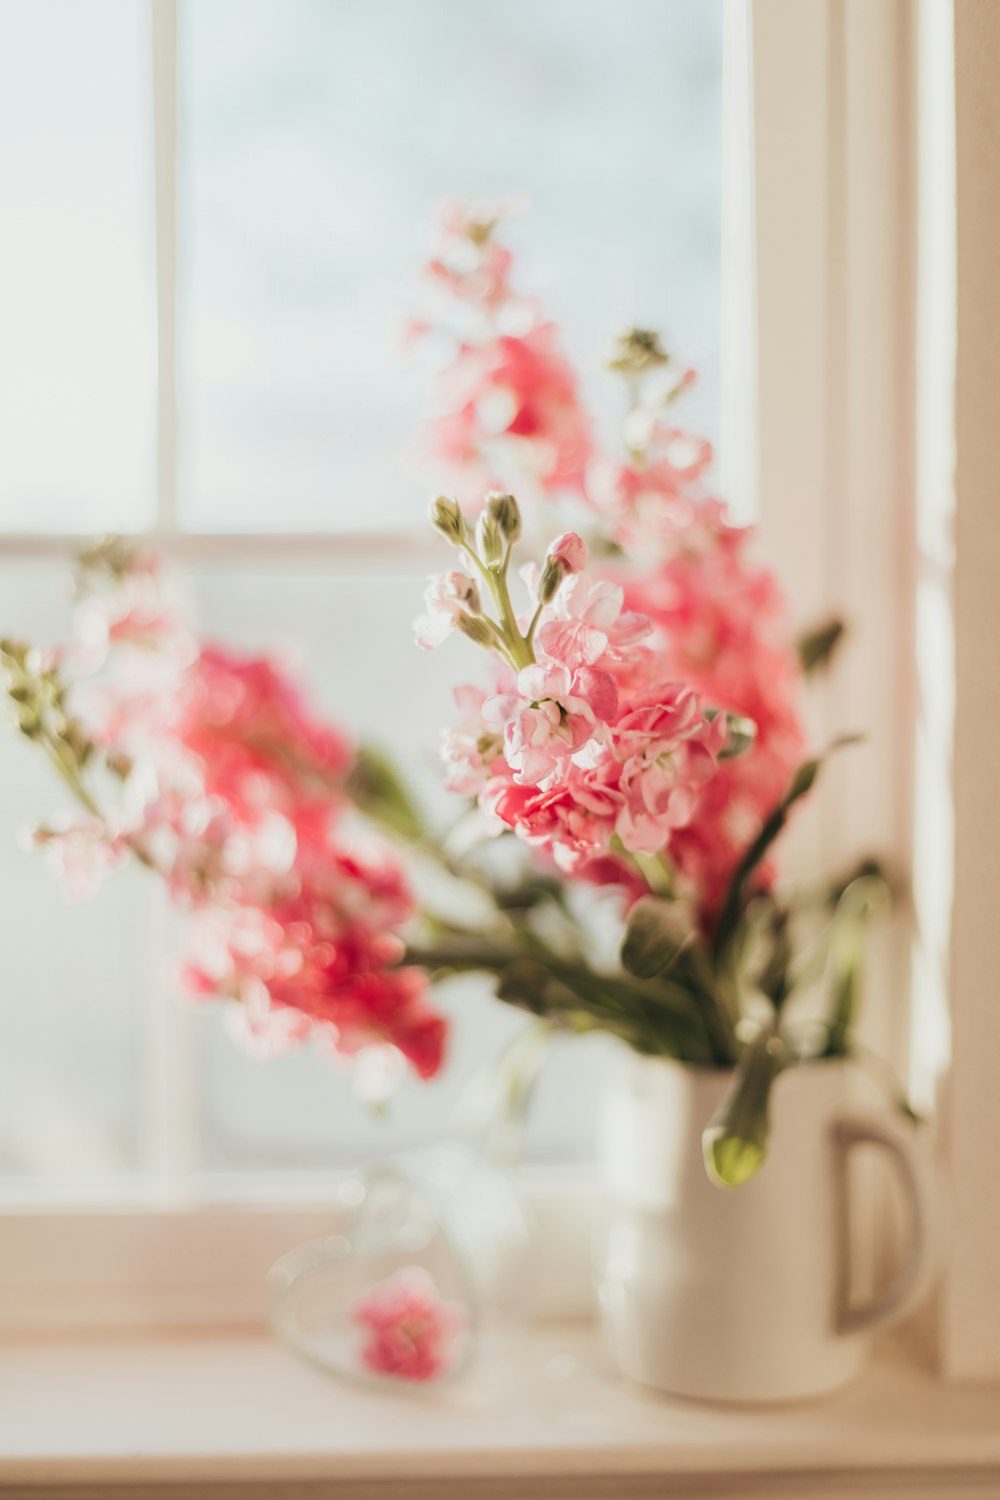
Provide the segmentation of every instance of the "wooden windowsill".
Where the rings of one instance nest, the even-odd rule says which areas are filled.
[[[571,1500],[622,1500],[631,1496],[792,1496],[935,1497],[1000,1495],[1000,1388],[947,1388],[896,1348],[887,1350],[861,1383],[834,1398],[795,1407],[746,1410],[662,1399],[614,1380],[603,1367],[592,1329],[582,1326],[529,1328],[452,1387],[435,1392],[369,1393],[354,1389],[302,1364],[263,1332],[152,1335],[66,1341],[39,1337],[0,1344],[0,1495],[149,1497],[171,1493],[232,1499],[258,1496],[436,1500],[546,1496]]]

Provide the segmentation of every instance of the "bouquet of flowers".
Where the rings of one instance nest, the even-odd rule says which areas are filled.
[[[417,643],[430,648],[456,630],[487,650],[492,660],[484,684],[457,689],[458,719],[442,741],[449,787],[475,801],[484,831],[514,834],[556,883],[564,912],[585,886],[616,887],[624,925],[617,972],[580,972],[548,953],[523,953],[500,970],[499,995],[576,1030],[599,1026],[642,1052],[735,1071],[728,1099],[704,1132],[706,1164],[715,1181],[733,1185],[753,1175],[766,1151],[769,1088],[779,1071],[807,1058],[844,1056],[852,1047],[866,919],[885,901],[888,886],[870,858],[838,878],[785,892],[779,882],[774,848],[796,804],[813,790],[823,757],[808,750],[801,707],[807,677],[828,662],[844,630],[835,619],[796,639],[777,578],[757,559],[752,529],[735,525],[708,483],[711,444],[680,426],[674,413],[695,379],[651,330],[630,328],[615,342],[607,366],[624,388],[624,417],[611,445],[601,442],[553,323],[515,286],[512,255],[500,238],[505,207],[478,211],[447,205],[425,275],[433,311],[414,331],[443,349],[423,455],[463,499],[437,498],[430,519],[459,554],[460,566],[430,581]],[[550,541],[539,562],[513,569],[516,546],[568,521],[576,526]]]
[[[829,657],[842,631],[835,621],[796,641],[778,582],[708,485],[711,445],[677,425],[674,412],[693,379],[650,330],[628,329],[608,362],[625,389],[625,418],[611,448],[600,441],[553,323],[515,286],[513,256],[500,237],[503,210],[471,211],[455,203],[445,208],[424,277],[427,308],[411,335],[436,347],[439,361],[421,460],[462,497],[434,500],[431,522],[455,553],[455,567],[431,579],[415,632],[426,650],[457,632],[485,651],[483,676],[456,689],[456,718],[442,736],[447,785],[464,803],[452,829],[429,829],[392,765],[317,716],[277,663],[196,641],[166,599],[152,559],[107,542],[82,559],[75,640],[52,651],[4,640],[0,657],[20,728],[48,757],[84,809],[82,820],[35,833],[79,893],[129,855],[159,874],[187,916],[186,989],[227,1000],[243,1040],[265,1051],[315,1037],[342,1055],[374,1057],[384,1078],[402,1058],[423,1078],[442,1066],[447,1025],[431,1004],[431,984],[470,970],[491,975],[497,996],[565,1032],[606,1031],[642,1053],[733,1071],[727,1100],[705,1131],[706,1167],[721,1185],[746,1181],[766,1154],[769,1088],[780,1071],[806,1059],[850,1051],[866,920],[885,890],[873,861],[810,889],[781,889],[774,848],[796,804],[813,790],[822,759],[807,749],[800,701],[806,677]],[[481,901],[472,921],[419,902],[407,870],[430,858],[475,888]],[[599,949],[593,903],[613,904],[621,937],[617,958]]]

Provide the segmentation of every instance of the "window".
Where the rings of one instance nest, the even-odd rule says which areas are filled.
[[[58,636],[71,537],[105,528],[158,532],[208,629],[270,644],[294,636],[323,703],[391,742],[391,696],[372,691],[363,654],[338,648],[360,607],[385,622],[379,661],[426,728],[413,766],[428,797],[437,783],[428,744],[447,688],[448,662],[414,662],[405,628],[424,564],[414,534],[423,488],[399,464],[420,403],[421,378],[393,346],[427,201],[441,191],[528,189],[538,206],[521,231],[530,264],[581,358],[622,318],[659,322],[705,371],[699,424],[721,440],[725,490],[759,519],[797,605],[812,618],[838,608],[854,621],[854,639],[817,710],[817,736],[850,722],[870,729],[865,749],[831,768],[823,801],[797,833],[814,863],[874,842],[915,880],[915,921],[903,915],[879,956],[867,1030],[933,1101],[954,1039],[950,1159],[956,1256],[940,1321],[946,1367],[962,1376],[996,1372],[995,1225],[985,1219],[996,1091],[988,1072],[992,951],[988,904],[994,809],[988,664],[961,672],[990,634],[990,447],[975,444],[955,496],[953,445],[978,421],[990,345],[992,159],[984,100],[993,92],[995,10],[986,0],[562,0],[62,0],[3,0],[0,16],[0,629]],[[377,1146],[374,1132],[337,1077],[308,1055],[263,1070],[229,1049],[212,1014],[179,1010],[162,979],[169,932],[159,893],[135,876],[117,881],[94,907],[61,908],[46,873],[13,847],[17,828],[51,807],[52,787],[23,745],[0,740],[0,870],[5,964],[0,996],[1,1285],[39,1292],[2,1319],[148,1317],[150,1297],[115,1298],[121,1277],[173,1288],[156,1315],[212,1318],[259,1313],[259,1274],[275,1254],[326,1221],[281,1220],[275,1189]],[[598,1047],[548,1070],[529,1148],[536,1161],[584,1159]],[[459,1064],[443,1087],[401,1099],[395,1129],[412,1139],[441,1125],[458,1080],[493,1048],[511,1019],[473,994],[460,997]],[[235,1190],[267,1207],[233,1222],[170,1210]],[[557,1201],[550,1228],[564,1231],[556,1281],[565,1294],[576,1224]],[[228,1231],[227,1285],[195,1284]],[[54,1252],[66,1217],[75,1227],[73,1266]],[[951,864],[962,921],[951,922]]]
[[[0,245],[0,607],[3,631],[53,639],[63,632],[70,538],[104,528],[156,532],[205,632],[237,643],[294,649],[319,703],[359,732],[398,747],[400,721],[416,726],[407,758],[422,796],[441,797],[434,745],[449,705],[455,658],[416,658],[409,631],[428,564],[420,534],[430,476],[406,471],[425,378],[398,343],[429,208],[442,193],[527,192],[536,206],[516,229],[526,266],[563,327],[575,358],[591,368],[614,328],[632,319],[659,324],[705,373],[691,418],[716,437],[720,426],[722,3],[681,0],[346,0],[87,0],[8,0],[0,13],[0,185],[11,230]],[[275,1194],[360,1156],[441,1133],[464,1083],[522,1023],[472,986],[447,997],[456,1022],[453,1066],[433,1086],[403,1085],[386,1125],[370,1120],[346,1077],[308,1050],[261,1064],[235,1049],[216,1010],[177,1006],[165,972],[171,925],[159,891],[136,870],[118,875],[93,905],[64,907],[48,873],[16,847],[17,828],[49,812],[57,794],[26,748],[8,735],[0,743],[0,857],[9,958],[0,1000],[0,1178],[8,1201],[141,1203]],[[602,1045],[582,1042],[554,1054],[541,1086],[526,1152],[531,1161],[561,1165],[588,1160]]]

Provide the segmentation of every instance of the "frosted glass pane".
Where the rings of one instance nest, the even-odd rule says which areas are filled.
[[[129,0],[0,0],[0,529],[72,530],[141,528],[152,521],[155,412],[155,317],[152,236],[150,65],[147,7]]]
[[[182,0],[180,16],[181,154],[180,236],[182,501],[188,523],[197,528],[370,530],[422,518],[424,491],[400,467],[420,409],[423,377],[396,344],[429,208],[441,195],[529,194],[536,208],[511,230],[533,282],[565,327],[569,347],[583,368],[593,371],[611,332],[627,321],[656,325],[705,375],[687,413],[714,437],[718,428],[722,0],[281,0]]]
[[[266,650],[286,641],[300,664],[314,701],[356,733],[366,734],[391,750],[414,779],[430,813],[454,814],[459,804],[442,791],[436,747],[440,726],[448,720],[451,688],[468,653],[463,640],[450,640],[438,653],[422,654],[413,646],[410,624],[423,583],[422,574],[404,569],[390,575],[338,577],[323,570],[274,570],[259,573],[242,569],[198,571],[192,587],[200,626],[207,636]],[[376,1119],[357,1101],[349,1072],[308,1049],[261,1062],[240,1051],[222,1025],[222,1011],[206,1009],[196,1019],[201,1160],[205,1171],[263,1174],[282,1169],[321,1169],[448,1133],[457,1098],[475,1070],[498,1055],[526,1018],[492,999],[485,982],[473,980],[446,988],[438,999],[453,1020],[453,1052],[446,1071],[428,1085],[407,1079],[392,1102],[388,1119]],[[532,1160],[579,1160],[592,1150],[594,1086],[608,1049],[591,1041],[557,1047],[541,1081],[525,1151]]]
[[[114,1191],[143,1164],[141,1112],[150,1092],[143,1074],[150,997],[162,964],[152,941],[156,891],[137,869],[116,874],[92,902],[68,905],[52,872],[20,845],[20,831],[74,806],[38,753],[9,726],[4,713],[0,731],[0,1038],[0,1190],[43,1186]],[[66,576],[62,568],[21,565],[0,569],[0,633],[50,640],[65,631]]]

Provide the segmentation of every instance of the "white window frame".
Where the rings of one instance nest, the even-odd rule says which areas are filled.
[[[914,647],[917,582],[925,561],[917,551],[915,470],[930,441],[925,392],[916,390],[917,340],[926,338],[921,311],[941,295],[948,254],[934,254],[930,226],[948,218],[948,184],[936,169],[949,111],[939,41],[954,28],[951,0],[727,0],[727,149],[724,315],[724,480],[737,505],[756,510],[770,551],[804,620],[835,613],[866,621],[864,638],[837,666],[817,710],[817,738],[854,725],[873,731],[867,748],[831,767],[824,794],[796,836],[829,866],[873,846],[908,873],[923,834],[914,815],[914,752],[925,685]],[[0,1216],[0,1327],[256,1321],[263,1317],[263,1274],[279,1252],[330,1229],[330,1202],[198,1206],[178,1200],[116,1210],[14,1209]],[[341,568],[431,555],[423,537],[256,536],[184,534],[177,528],[175,284],[176,0],[150,0],[154,64],[159,395],[157,545],[170,555],[212,561],[325,555]],[[876,954],[866,1039],[901,1064],[920,1051],[908,1041],[911,992],[923,997],[948,953],[947,888],[930,903],[931,927],[900,918]],[[567,1316],[588,1308],[587,1244],[593,1194],[584,1182],[537,1180],[530,1190],[545,1225],[540,1307]],[[947,1311],[931,1332],[950,1373],[1000,1373],[1000,1337],[990,1356],[961,1344]],[[78,537],[0,536],[0,556],[65,555]],[[937,790],[949,804],[952,780],[945,768]],[[947,424],[951,411],[938,400],[932,417]],[[994,1226],[991,1268],[1000,1252],[1000,1230]],[[60,1251],[72,1232],[72,1265]],[[970,1250],[973,1278],[984,1269]]]

